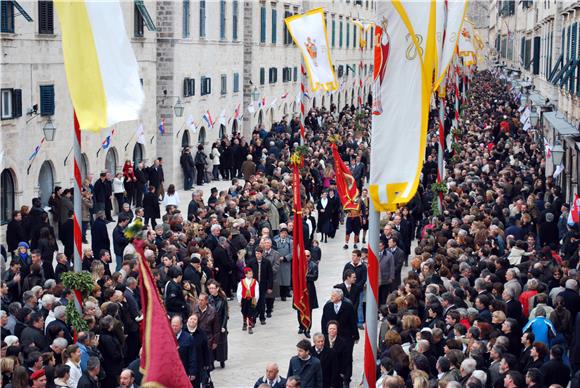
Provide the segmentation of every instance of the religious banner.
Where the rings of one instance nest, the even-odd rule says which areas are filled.
[[[135,239],[133,243],[136,249],[140,274],[139,281],[141,304],[143,311],[142,332],[142,343],[143,348],[140,360],[140,368],[143,374],[142,387],[186,387],[191,385],[178,353],[178,345],[169,323],[168,316],[159,294],[156,283],[144,254],[143,240]]]
[[[300,326],[306,331],[310,330],[311,324],[311,314],[306,277],[308,264],[305,253],[303,233],[303,225],[300,186],[300,168],[303,163],[302,156],[294,154],[291,159],[291,164],[293,176],[293,207],[294,215],[293,226],[292,275],[293,297],[293,306],[298,312],[298,318]]]
[[[466,18],[465,19],[459,36],[458,49],[459,56],[463,57],[463,64],[468,67],[477,63],[477,50],[474,43],[475,41],[475,31],[474,24]]]
[[[82,1],[56,0],[55,6],[60,24],[64,62],[68,88],[81,129],[97,130],[111,126],[118,122],[139,119],[144,99],[144,94],[139,75],[139,68],[124,25],[124,17],[119,0],[97,1]]]
[[[359,191],[357,187],[356,182],[349,169],[342,159],[338,151],[336,144],[331,139],[331,146],[334,162],[336,183],[340,199],[344,210],[359,210],[360,206],[358,199],[359,199]]]
[[[436,28],[436,1],[427,2],[414,2],[386,1],[377,3],[377,15],[379,23],[375,28],[375,43],[373,116],[371,140],[370,183],[369,190],[370,196],[377,211],[387,211],[395,209],[397,205],[409,202],[415,194],[418,186],[425,152],[431,96],[433,89],[433,73],[436,69],[437,53]]]
[[[459,40],[458,38],[464,22],[468,1],[466,0],[458,1],[437,1],[437,33],[438,55],[438,69],[435,82],[434,89],[438,89],[439,85],[443,82],[450,66]]]
[[[286,18],[285,23],[295,43],[302,52],[308,75],[310,90],[315,91],[321,88],[327,91],[338,89],[338,82],[334,70],[330,53],[326,28],[324,12],[323,8],[317,8],[312,10]]]

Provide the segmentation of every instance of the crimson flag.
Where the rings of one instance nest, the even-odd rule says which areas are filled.
[[[141,300],[144,318],[142,322],[142,340],[143,348],[140,360],[140,368],[143,373],[142,387],[189,387],[191,383],[186,373],[178,352],[178,345],[169,323],[167,313],[162,302],[149,266],[145,259],[142,240],[134,240],[134,245],[138,254],[140,277]]]
[[[331,142],[331,145],[334,161],[336,180],[339,196],[344,210],[359,210],[359,192],[354,178],[349,169],[342,159],[335,144]]]
[[[300,177],[299,166],[296,164],[292,164],[293,176],[293,203],[294,215],[292,263],[293,307],[299,312],[299,323],[303,329],[309,330],[311,325],[311,315],[306,278],[308,264],[305,253],[303,234],[302,209],[301,205],[300,184]]]

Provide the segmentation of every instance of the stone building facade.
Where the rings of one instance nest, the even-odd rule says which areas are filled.
[[[259,124],[268,129],[284,117],[289,119],[300,109],[296,99],[300,84],[300,53],[285,30],[284,17],[318,7],[324,7],[327,17],[327,30],[337,73],[342,85],[340,91],[311,94],[306,107],[336,104],[340,109],[346,104],[356,103],[359,92],[358,64],[363,59],[363,96],[369,96],[372,76],[372,44],[362,51],[357,48],[358,31],[352,22],[354,18],[373,20],[375,0],[300,1],[208,0],[121,1],[127,31],[140,67],[140,74],[146,97],[140,121],[122,123],[98,132],[82,134],[83,160],[81,166],[83,176],[95,177],[103,170],[120,171],[125,160],[152,162],[155,157],[163,157],[166,182],[181,187],[183,180],[178,160],[183,146],[204,144],[207,152],[214,141],[235,131],[248,135]],[[0,78],[2,117],[0,165],[1,177],[1,224],[8,221],[13,210],[31,204],[31,199],[40,195],[45,205],[54,186],[71,187],[73,174],[73,111],[65,77],[58,20],[51,1],[18,0],[2,2]],[[252,115],[246,108],[263,99],[267,103]],[[51,123],[55,127],[54,138],[41,142]],[[110,134],[110,145],[104,150],[102,144]],[[177,116],[175,107],[183,106],[183,114]],[[212,116],[213,128],[202,118]],[[239,109],[240,119],[233,119],[235,109]],[[143,136],[138,136],[139,125],[143,125]],[[162,121],[165,129],[162,135],[159,129]]]
[[[564,190],[567,199],[571,200],[579,190],[580,160],[580,0],[508,1],[492,0],[489,9],[488,43],[494,60],[510,77],[514,86],[521,89],[526,102],[535,109],[539,108],[540,112],[537,127],[552,149],[561,145],[564,152],[562,160],[563,171],[555,178]],[[549,161],[546,166],[546,174],[552,174],[558,167]]]

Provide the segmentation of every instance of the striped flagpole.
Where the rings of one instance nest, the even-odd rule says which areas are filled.
[[[305,139],[305,95],[306,73],[304,61],[302,61],[300,69],[301,75],[300,94],[301,92],[300,107],[300,130],[301,140],[300,142],[303,146]]]
[[[362,77],[363,69],[363,50],[361,46],[361,59],[359,65],[359,94],[358,92],[359,107],[362,108],[363,104],[362,89],[363,91],[363,81]]]
[[[81,150],[81,135],[79,123],[75,111],[74,116],[74,133],[75,133],[73,146],[74,152],[74,243],[75,247],[74,254],[74,272],[81,272],[82,268],[81,262],[82,252],[82,236],[80,222],[82,220],[81,197],[81,189],[82,185],[80,168],[80,164],[82,159]]]
[[[377,344],[378,334],[377,330],[378,322],[378,294],[379,264],[377,254],[379,250],[380,220],[380,212],[376,211],[372,199],[369,202],[369,235],[368,258],[368,277],[366,287],[366,298],[364,352],[364,387],[368,388],[375,387],[376,383],[376,366]]]
[[[444,162],[445,140],[444,126],[445,114],[445,88],[442,84],[438,89],[439,103],[439,125],[438,148],[438,165],[437,182],[441,183],[445,177]],[[438,196],[438,203],[439,211],[442,212],[443,210],[443,193],[439,191]]]

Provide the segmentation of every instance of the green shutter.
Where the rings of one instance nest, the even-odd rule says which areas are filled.
[[[55,102],[54,85],[44,85],[40,87],[40,116],[50,116],[54,115],[55,109]]]
[[[276,9],[272,9],[271,17],[272,27],[271,34],[271,38],[272,44],[276,44],[277,40],[277,11]]]
[[[144,0],[135,0],[135,4],[141,15],[143,19],[145,25],[149,31],[156,31],[156,29],[153,21],[143,1]]]
[[[13,89],[12,94],[12,117],[14,118],[21,117],[22,115],[22,90],[20,89]]]
[[[265,44],[266,40],[266,9],[263,5],[260,9],[260,42]]]

